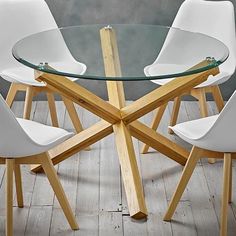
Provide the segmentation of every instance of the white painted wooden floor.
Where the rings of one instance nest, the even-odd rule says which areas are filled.
[[[135,139],[134,142],[139,166],[142,178],[147,206],[149,214],[147,221],[135,221],[129,217],[126,200],[120,174],[120,169],[112,135],[93,145],[91,151],[83,151],[56,166],[61,181],[80,225],[80,231],[71,231],[45,176],[41,174],[35,175],[30,173],[27,166],[22,166],[25,208],[21,209],[14,207],[14,230],[16,236],[27,235],[37,235],[44,236],[48,235],[79,236],[113,235],[138,236],[153,235],[157,236],[162,235],[166,236],[173,235],[183,236],[206,235],[214,236],[219,234],[220,201],[222,177],[222,160],[212,165],[203,160],[199,163],[177,209],[174,219],[170,224],[161,220],[163,216],[181,173],[182,167],[173,161],[153,150],[149,154],[143,155],[139,154],[139,150],[142,144]],[[197,102],[183,102],[181,108],[179,122],[200,117]],[[33,120],[49,124],[50,120],[46,102],[34,102],[32,116]],[[4,167],[0,167],[0,235],[4,235],[4,205]],[[236,235],[236,194],[233,195],[233,202],[229,207],[229,218],[228,225],[229,235]],[[57,101],[60,125],[66,129],[73,129],[62,102]],[[168,108],[161,123],[159,130],[180,144],[189,148],[191,147],[175,136],[167,135],[167,125],[172,104]],[[83,109],[77,108],[85,128],[99,120]],[[23,108],[23,102],[14,102],[13,110],[17,116],[21,116]],[[213,103],[209,103],[210,113],[214,114],[216,110]],[[153,114],[149,114],[142,121],[149,123]],[[236,170],[234,166],[234,175]]]

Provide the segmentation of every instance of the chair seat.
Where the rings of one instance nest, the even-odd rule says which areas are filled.
[[[168,64],[160,64],[156,63],[146,67],[144,70],[144,71],[147,76],[151,76],[164,74],[182,72],[187,70],[192,66],[188,65]],[[223,83],[228,80],[228,79],[230,76],[229,74],[223,71],[221,71],[221,73],[217,75],[214,76],[210,75],[206,81],[195,87],[195,88],[199,88],[208,86],[212,86],[217,85]],[[157,84],[160,85],[164,85],[174,79],[175,78],[171,78],[169,79],[162,79],[152,80],[152,82]]]
[[[34,78],[34,70],[28,67],[19,64],[19,66],[10,68],[3,70],[0,74],[4,79],[10,82],[20,83],[29,85],[34,86],[45,86],[45,84],[41,82],[36,81]],[[73,72],[76,74],[82,74],[86,71],[86,67],[85,65],[74,60],[67,62],[67,61],[51,63],[50,66],[58,70],[65,71]],[[77,78],[68,78],[73,81],[77,80]]]
[[[172,127],[173,126],[169,126],[174,132],[184,140],[191,143],[191,140],[197,140],[203,137],[209,130],[213,125],[217,119],[218,117],[218,115],[213,115],[215,116],[211,116],[195,120],[180,123]]]
[[[73,135],[73,133],[60,128],[53,127],[42,124],[34,121],[18,118],[17,119],[17,120],[27,135],[37,144],[43,146],[45,150],[47,150],[55,146],[60,143],[61,143]]]

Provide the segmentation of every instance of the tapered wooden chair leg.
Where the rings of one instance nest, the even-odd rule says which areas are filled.
[[[224,104],[224,103],[222,95],[220,89],[218,85],[214,86],[211,87],[212,94],[216,104],[218,111],[221,112],[222,108],[223,110]]]
[[[15,97],[18,90],[17,87],[18,87],[17,84],[13,83],[11,83],[6,99],[6,103],[7,103],[9,107],[11,107],[13,103]]]
[[[156,130],[158,127],[160,123],[162,117],[165,111],[167,104],[167,103],[163,105],[158,108],[157,109],[156,114],[152,122],[151,127],[154,130]],[[144,154],[148,152],[149,146],[146,144],[144,144],[141,150],[141,154],[142,153]]]
[[[180,180],[178,185],[172,198],[168,209],[163,219],[166,221],[170,221],[174,213],[182,195],[191,176],[199,159],[201,156],[201,149],[197,148],[198,147],[193,147],[187,162],[185,166]]]
[[[207,117],[208,115],[208,111],[206,99],[206,95],[204,90],[203,89],[199,89],[198,93],[197,94],[197,99],[199,100],[199,104],[200,112],[202,117]]]
[[[83,130],[82,125],[79,118],[74,105],[72,101],[64,97],[62,97],[62,99],[65,105],[71,120],[74,127],[77,133],[81,132]]]
[[[41,158],[42,162],[42,166],[45,173],[54,191],[57,198],[66,217],[70,225],[73,230],[77,230],[79,228],[73,213],[61,184],[58,178],[57,174],[50,158],[48,154],[47,153]]]
[[[14,159],[6,159],[6,198],[6,236],[12,236],[13,234],[13,175],[14,163]]]
[[[51,119],[52,125],[55,127],[59,127],[59,125],[57,115],[55,101],[53,93],[50,93],[48,92],[46,93],[48,102],[49,108]]]
[[[82,125],[77,112],[73,102],[70,100],[62,96],[62,99],[66,107],[68,113],[70,117],[72,123],[77,133],[81,132],[83,129]],[[88,151],[92,149],[89,146],[84,149]]]
[[[223,193],[222,197],[221,214],[221,222],[220,235],[223,236],[227,236],[227,229],[228,207],[229,192],[230,186],[230,178],[231,160],[231,154],[227,153],[225,153],[224,155],[224,159],[223,178]]]
[[[203,118],[208,116],[208,111],[206,99],[206,95],[204,89],[200,89],[202,90],[199,90],[198,96],[200,111],[201,115]],[[208,162],[212,164],[215,163],[215,159],[213,158],[208,158]]]
[[[17,201],[18,207],[22,208],[24,207],[23,196],[22,186],[21,171],[20,166],[19,164],[15,164],[14,167],[15,180],[16,190]]]
[[[34,94],[34,88],[32,86],[28,86],[26,90],[25,104],[24,109],[23,118],[26,119],[30,119],[31,110],[32,106],[32,102]]]
[[[228,203],[231,203],[232,201],[232,183],[233,185],[232,178],[232,159],[231,157],[230,166],[230,177],[229,190],[229,194]]]
[[[172,126],[176,125],[179,112],[181,101],[181,97],[176,97],[174,100],[173,110],[172,110],[170,122],[170,126]],[[172,129],[168,129],[169,134],[173,134],[174,133]]]

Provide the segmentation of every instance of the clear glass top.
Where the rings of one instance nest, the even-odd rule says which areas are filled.
[[[27,66],[40,71],[76,78],[99,80],[151,80],[167,78],[172,78],[196,73],[210,69],[218,66],[226,60],[229,54],[228,48],[220,41],[216,39],[203,34],[190,32],[168,27],[152,25],[110,25],[115,30],[122,74],[113,78],[105,75],[100,35],[99,31],[107,25],[88,25],[81,26],[68,27],[41,32],[24,38],[17,42],[13,48],[13,55],[18,61]],[[207,63],[203,63],[197,67],[191,67],[207,59]]]

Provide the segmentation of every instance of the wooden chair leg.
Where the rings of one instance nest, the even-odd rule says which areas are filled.
[[[208,116],[208,112],[206,99],[206,95],[204,90],[202,89],[200,89],[198,93],[198,97],[200,109],[200,112],[202,117],[206,117]]]
[[[16,187],[16,191],[17,199],[18,207],[22,208],[24,207],[23,198],[22,184],[21,173],[20,165],[19,164],[15,164],[14,167],[15,181]]]
[[[6,102],[10,108],[12,106],[14,99],[18,90],[18,87],[16,83],[11,83],[6,99]]]
[[[83,128],[77,113],[73,102],[70,100],[64,97],[62,97],[62,99],[65,105],[71,120],[74,127],[77,133],[81,132],[83,129]]]
[[[231,154],[227,153],[225,153],[224,155],[224,159],[223,178],[223,193],[222,197],[221,214],[221,222],[220,235],[223,236],[227,236],[227,227],[228,209],[229,190],[230,188],[230,178],[231,160]]]
[[[59,127],[57,115],[55,101],[53,93],[47,92],[46,94],[48,102],[50,114],[51,118],[52,124],[54,127]]]
[[[183,193],[196,165],[198,161],[201,156],[202,149],[201,149],[197,147],[193,147],[191,151],[190,155],[187,162],[185,166],[180,180],[178,185],[172,198],[168,209],[163,219],[166,221],[170,221],[176,209],[177,205],[178,204]]]
[[[77,133],[81,132],[83,129],[82,125],[79,118],[73,102],[70,100],[62,96],[62,99],[65,105],[71,120],[74,127]],[[89,151],[91,149],[90,147],[86,147],[85,150]]]
[[[151,127],[154,130],[156,130],[158,127],[162,117],[166,108],[167,104],[167,103],[163,105],[158,108],[157,109],[156,114],[152,122]],[[142,153],[144,154],[148,152],[149,146],[146,144],[144,144],[141,150],[141,154]]]
[[[218,111],[221,112],[222,108],[223,110],[224,104],[224,103],[220,89],[218,85],[214,86],[212,86],[211,89],[212,94],[216,104]]]
[[[41,158],[42,164],[43,169],[54,191],[57,198],[66,217],[70,225],[73,230],[77,230],[79,228],[73,213],[66,196],[61,184],[58,178],[57,174],[50,158],[48,154],[46,152],[45,155]]]
[[[199,101],[200,111],[201,115],[203,118],[208,116],[208,111],[206,99],[206,94],[204,90],[205,89],[198,89],[198,93],[197,97]],[[215,163],[215,159],[213,158],[208,158],[208,162],[212,164]]]
[[[172,110],[170,122],[170,126],[172,126],[176,125],[179,111],[180,106],[181,102],[181,97],[176,97],[174,100],[173,110]],[[173,134],[174,133],[172,129],[168,129],[169,134]]]
[[[232,183],[233,185],[232,180],[232,159],[231,157],[230,166],[230,179],[229,190],[229,194],[228,203],[231,203],[232,201]]]
[[[6,197],[6,228],[6,236],[12,236],[13,234],[13,175],[14,163],[14,159],[6,159],[6,193],[5,191]]]
[[[25,101],[24,111],[23,118],[26,119],[30,119],[31,110],[32,106],[32,102],[34,94],[34,90],[33,86],[28,86],[26,90],[26,94]]]

